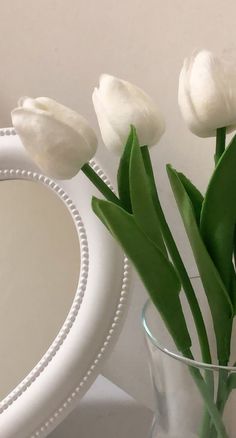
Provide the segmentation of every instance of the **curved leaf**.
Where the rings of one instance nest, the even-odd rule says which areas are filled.
[[[195,215],[196,220],[199,226],[200,221],[200,217],[201,213],[202,205],[204,199],[201,193],[186,176],[182,173],[178,172],[178,176],[184,187],[192,203],[194,209]]]
[[[220,363],[223,364],[227,363],[230,355],[230,341],[233,316],[233,308],[224,285],[216,268],[205,246],[199,231],[195,217],[194,209],[188,194],[177,172],[168,164],[167,169],[169,178],[176,201],[184,223],[185,227],[194,255],[202,281],[210,307],[216,336],[218,357]]]
[[[133,215],[138,225],[143,231],[168,258],[167,251],[164,242],[157,212],[154,205],[152,192],[149,180],[143,160],[142,153],[135,130],[133,130],[133,142],[131,152],[129,173],[130,195]]]
[[[132,213],[132,209],[130,196],[129,185],[129,167],[131,151],[132,146],[133,142],[133,128],[131,127],[130,133],[128,138],[122,155],[120,161],[117,176],[118,191],[122,207],[127,211],[131,213]]]
[[[154,244],[149,240],[136,223],[134,217],[118,206],[110,202],[93,198],[92,205],[94,211],[111,233],[119,242],[127,255],[132,261],[154,303],[161,315],[175,342],[178,349],[183,352],[191,347],[191,341],[188,332],[179,297],[180,283],[172,264]]]
[[[201,233],[208,250],[218,270],[235,307],[236,301],[235,297],[232,292],[232,281],[235,281],[235,277],[232,260],[234,245],[234,236],[236,217],[236,137],[234,137],[230,144],[221,157],[216,167],[207,189],[202,209],[200,225]]]

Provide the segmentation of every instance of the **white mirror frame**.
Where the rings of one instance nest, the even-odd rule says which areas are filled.
[[[62,327],[51,346],[38,363],[24,379],[0,404],[0,438],[42,438],[48,435],[73,409],[78,401],[88,389],[98,375],[107,356],[119,335],[128,305],[128,286],[129,268],[127,259],[104,227],[95,216],[91,209],[91,198],[93,194],[100,196],[81,171],[73,180],[57,182],[41,174],[35,165],[29,158],[15,133],[13,128],[0,129],[0,180],[19,179],[35,181],[45,185],[55,192],[65,204],[69,210],[77,228],[81,254],[81,267],[78,287],[69,313]],[[104,181],[109,182],[97,163],[91,162],[94,169]]]

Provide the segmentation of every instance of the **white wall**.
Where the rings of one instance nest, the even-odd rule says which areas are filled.
[[[152,152],[155,170],[164,206],[191,275],[196,272],[178,217],[165,174],[165,163],[170,162],[192,177],[193,180],[203,191],[213,162],[213,141],[196,139],[189,133],[181,119],[177,104],[177,88],[179,71],[184,57],[197,48],[208,48],[219,53],[223,51],[234,51],[236,36],[235,18],[236,14],[236,6],[234,0],[197,0],[118,0],[41,0],[37,2],[30,0],[2,0],[0,16],[0,126],[10,125],[9,111],[15,106],[18,97],[22,95],[44,95],[52,97],[83,113],[98,131],[91,101],[92,88],[97,84],[100,73],[107,72],[127,79],[145,89],[159,105],[165,115],[167,123],[167,130],[160,143]],[[143,385],[146,385],[146,374],[140,353],[141,343],[137,348],[132,360],[126,349],[128,332],[127,328],[116,350],[122,350],[123,355],[117,368],[131,371],[126,385],[133,386],[131,392],[139,391],[135,381],[130,383],[133,367],[143,376]],[[115,175],[116,159],[107,154],[101,143],[97,158],[113,179]],[[144,299],[143,289],[136,278],[133,282],[133,288],[138,297],[134,304],[133,318],[137,321],[140,306]],[[140,338],[132,324],[134,332],[131,337]]]

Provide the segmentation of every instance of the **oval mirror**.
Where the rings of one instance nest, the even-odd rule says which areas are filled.
[[[69,181],[54,181],[40,173],[25,152],[12,128],[0,130],[0,277],[1,281],[0,304],[0,438],[34,438],[47,436],[68,414],[94,381],[117,338],[123,322],[127,305],[128,265],[125,257],[93,213],[90,206],[92,194],[99,195],[82,173]],[[98,165],[92,162],[94,168],[102,178],[107,179]]]

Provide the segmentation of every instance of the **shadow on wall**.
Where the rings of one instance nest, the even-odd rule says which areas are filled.
[[[131,438],[129,437],[142,438],[147,437],[152,421],[152,412],[148,409],[137,404],[131,398],[131,401],[113,400],[102,401],[98,399],[97,400],[89,401],[82,400],[81,404],[78,407],[53,433],[51,433],[49,438],[105,438]]]

